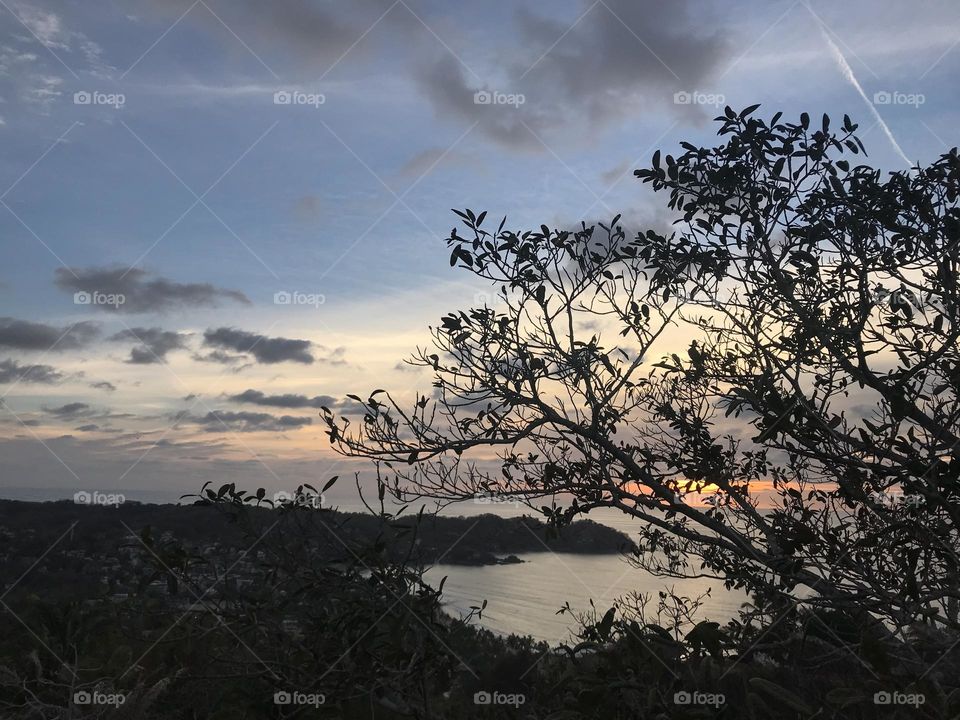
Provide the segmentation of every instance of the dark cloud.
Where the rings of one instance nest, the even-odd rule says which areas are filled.
[[[97,431],[101,428],[95,424],[86,424],[75,428],[76,431],[81,432],[92,432]]]
[[[48,365],[21,365],[15,360],[7,359],[0,362],[0,384],[16,383],[55,384],[59,382],[65,377],[63,373]]]
[[[192,356],[194,360],[202,362],[212,362],[225,365],[236,365],[245,361],[248,357],[244,355],[232,355],[226,352],[219,350],[214,350],[204,354],[197,353]]]
[[[98,381],[89,384],[91,388],[104,390],[110,392],[116,391],[117,387],[112,383],[108,381]]]
[[[625,99],[638,93],[648,98],[672,103],[674,92],[710,91],[704,85],[731,49],[729,34],[716,27],[691,0],[677,0],[667,3],[656,0],[607,0],[593,8],[574,29],[541,60],[528,76],[531,80],[583,108],[595,119],[617,111],[610,98]],[[569,22],[550,19],[521,10],[518,14],[519,27],[526,46],[547,49],[569,28]],[[583,11],[590,5],[584,1]]]
[[[475,95],[478,91],[487,89],[469,83],[462,65],[447,53],[420,71],[418,79],[421,88],[437,111],[441,114],[472,122],[477,121],[479,130],[495,141],[513,149],[542,149],[541,145],[529,128],[543,128],[547,121],[539,118],[540,111],[536,108],[524,106],[489,104],[476,104]]]
[[[284,338],[280,337],[272,338],[234,328],[222,327],[215,330],[211,329],[204,332],[204,345],[224,350],[231,350],[238,353],[251,355],[260,363],[271,364],[288,361],[311,364],[316,360],[310,352],[312,345],[311,341]]]
[[[136,327],[124,330],[110,337],[110,341],[118,341],[133,340],[140,344],[133,347],[130,352],[130,357],[127,362],[133,364],[153,364],[165,362],[167,353],[174,350],[187,348],[186,344],[189,334],[163,330],[157,327],[149,328]]]
[[[250,301],[241,291],[220,288],[208,283],[180,283],[161,277],[153,277],[144,269],[119,267],[65,268],[57,268],[55,275],[55,284],[61,289],[75,294],[84,292],[91,308],[110,312],[131,313],[160,312],[176,309],[203,307],[217,307],[223,300],[249,305]],[[122,302],[95,302],[98,295],[122,298]]]
[[[20,320],[8,317],[0,317],[0,347],[22,350],[53,351],[57,352],[80,349],[88,345],[99,335],[99,326],[95,323],[85,321],[64,327],[60,327]]]
[[[277,416],[267,413],[248,412],[244,411],[239,412],[216,410],[203,415],[192,415],[188,413],[181,413],[176,416],[178,423],[191,423],[202,427],[208,432],[222,432],[226,431],[239,432],[273,431],[279,432],[301,428],[312,424],[312,419],[308,417],[299,417],[287,415]]]
[[[438,114],[478,123],[478,130],[500,144],[515,149],[545,150],[540,134],[557,127],[596,129],[654,104],[682,117],[708,119],[715,108],[674,103],[674,93],[711,92],[710,79],[730,53],[732,46],[724,33],[689,0],[610,0],[596,4],[583,0],[567,19],[557,20],[522,9],[517,12],[518,46],[528,49],[525,57],[506,68],[500,84],[481,82],[448,53],[439,54],[434,62],[422,65],[416,77]],[[479,90],[523,97],[523,103],[477,103],[474,96]]]
[[[91,414],[92,409],[89,404],[82,402],[72,402],[55,408],[44,407],[43,410],[52,415],[63,418],[83,417]]]
[[[321,396],[309,397],[305,395],[297,394],[267,395],[260,391],[249,389],[244,392],[227,397],[231,402],[240,403],[246,403],[264,406],[286,408],[311,408],[318,409],[322,407],[333,407],[337,404],[335,398],[328,396]]]

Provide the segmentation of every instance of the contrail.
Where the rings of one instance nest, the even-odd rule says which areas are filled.
[[[898,143],[890,129],[866,94],[855,76],[851,67],[838,47],[820,23],[819,25],[821,33],[829,46],[844,76],[853,86],[862,98],[894,148],[910,169],[913,164],[907,157]]]

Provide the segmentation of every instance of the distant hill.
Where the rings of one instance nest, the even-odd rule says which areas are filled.
[[[250,508],[250,517],[265,529],[275,523],[288,533],[304,532],[304,521],[328,527],[333,541],[359,546],[382,536],[390,553],[408,552],[412,541],[414,558],[420,562],[477,565],[503,563],[509,555],[547,551],[610,555],[630,546],[630,540],[624,533],[591,520],[579,520],[553,534],[544,522],[529,516],[507,518],[491,514],[469,517],[422,516],[418,524],[416,516],[404,516],[388,524],[369,514],[341,512],[333,510],[310,510],[284,513],[268,508]],[[121,546],[130,544],[148,526],[154,537],[170,537],[200,548],[213,545],[243,547],[242,531],[212,508],[189,505],[159,505],[127,502],[115,507],[76,504],[72,501],[38,502],[0,500],[0,534],[15,551],[6,556],[37,557],[75,522],[75,529],[57,547],[89,552],[111,553]]]

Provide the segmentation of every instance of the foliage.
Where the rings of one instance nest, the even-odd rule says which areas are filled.
[[[866,610],[902,632],[917,622],[958,629],[957,497],[960,366],[957,288],[960,160],[955,149],[927,166],[883,177],[879,170],[840,157],[864,152],[849,117],[835,130],[826,115],[815,129],[805,113],[797,124],[754,117],[756,106],[716,118],[724,144],[708,149],[684,143],[682,156],[655,154],[650,167],[635,171],[639,179],[665,194],[678,219],[669,234],[647,229],[629,239],[618,221],[576,231],[541,229],[519,233],[486,225],[486,212],[456,211],[468,232],[448,237],[452,263],[498,286],[498,304],[447,314],[432,332],[433,348],[420,349],[409,362],[432,370],[435,397],[420,394],[409,409],[380,389],[365,400],[366,416],[357,427],[325,410],[329,438],[342,453],[376,461],[381,481],[400,497],[455,501],[483,491],[521,497],[559,525],[599,507],[614,507],[640,521],[639,564],[671,577],[708,573],[785,613],[796,604],[848,611]],[[499,467],[475,461],[480,450],[497,450]],[[669,344],[687,336],[684,358]]]

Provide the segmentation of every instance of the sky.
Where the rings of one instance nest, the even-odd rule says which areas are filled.
[[[197,490],[205,480],[280,490],[349,470],[331,451],[317,417],[318,407],[347,408],[345,395],[384,387],[401,397],[429,388],[431,379],[400,362],[429,339],[427,328],[447,312],[482,303],[489,290],[450,266],[444,241],[455,221],[451,208],[485,210],[517,229],[607,221],[621,212],[628,229],[655,226],[664,219],[664,203],[631,175],[659,148],[671,153],[681,141],[713,143],[711,120],[727,104],[737,109],[761,102],[761,114],[852,116],[874,165],[891,171],[931,161],[957,143],[960,7],[952,1],[726,2],[627,0],[455,3],[420,0],[155,0],[47,2],[0,0],[0,398],[0,496],[18,496],[25,488],[67,498],[78,490],[173,496]]]

